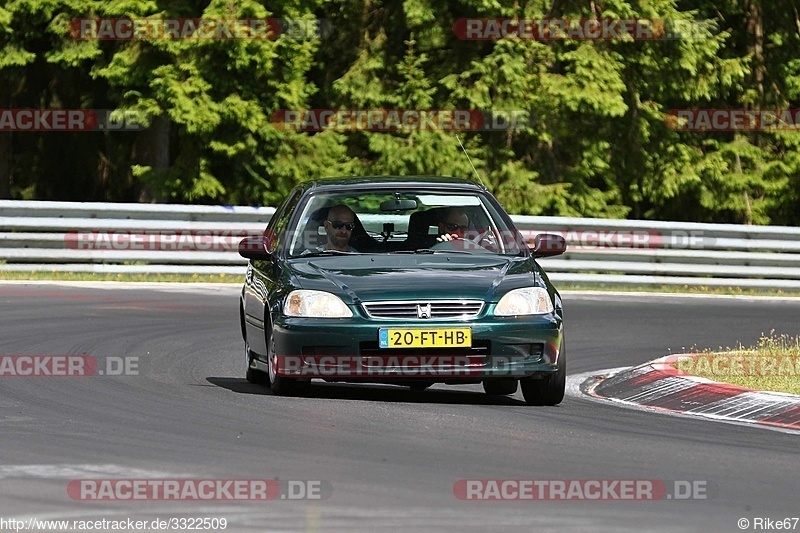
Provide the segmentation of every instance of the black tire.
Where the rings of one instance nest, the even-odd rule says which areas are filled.
[[[485,393],[489,395],[494,395],[498,396],[503,395],[510,395],[517,392],[518,384],[518,380],[510,378],[501,378],[499,379],[485,380],[482,382]]]
[[[559,369],[554,373],[548,374],[539,379],[526,378],[520,379],[520,384],[525,401],[528,405],[541,406],[553,406],[559,404],[563,399],[565,391],[566,379],[566,365],[567,361],[564,341],[562,341],[559,357]]]
[[[244,311],[242,303],[240,301],[240,326],[242,338],[245,342],[247,341],[246,334],[246,326],[244,314]]]
[[[268,358],[268,364],[269,372],[267,376],[270,388],[273,394],[277,396],[295,396],[307,392],[310,386],[310,380],[299,381],[296,379],[275,375],[276,356],[275,351],[274,340],[270,339],[269,343]]]
[[[249,343],[245,341],[245,346],[246,362],[247,364],[245,377],[248,382],[261,385],[269,384],[268,376],[264,373],[252,367],[251,364],[255,356],[249,348]]]
[[[431,382],[417,382],[409,385],[411,391],[418,392],[422,392],[434,384]]]

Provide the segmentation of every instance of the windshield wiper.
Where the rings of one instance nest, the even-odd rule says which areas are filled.
[[[472,252],[463,250],[432,250],[432,253],[436,254],[439,253],[448,253],[463,254],[467,254],[471,256]]]
[[[414,250],[398,250],[387,252],[390,254],[430,254],[434,253],[434,251],[429,249],[418,249]]]
[[[354,255],[359,252],[354,252],[334,250],[321,250],[323,251],[305,252],[300,254],[292,257],[314,257],[332,255]]]
[[[472,253],[468,251],[458,250],[436,250],[425,248],[424,249],[408,250],[400,250],[388,252],[388,253],[393,254],[428,254],[449,253],[468,254]]]

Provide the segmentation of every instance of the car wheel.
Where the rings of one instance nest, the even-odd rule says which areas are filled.
[[[251,366],[254,358],[255,357],[253,353],[249,348],[249,342],[245,341],[246,369],[246,380],[251,383],[258,384],[269,384],[268,378],[264,373]]]
[[[518,380],[514,379],[502,378],[504,379],[483,380],[483,387],[486,394],[493,395],[510,395],[517,392],[518,384]]]
[[[562,348],[559,357],[559,369],[554,373],[546,375],[540,379],[524,378],[519,380],[525,402],[529,405],[544,406],[544,405],[551,406],[559,404],[563,400],[566,382],[566,351],[562,340]]]
[[[276,371],[277,359],[275,348],[274,341],[271,337],[269,344],[268,357],[268,382],[273,393],[278,396],[290,396],[300,394],[306,391],[310,385],[310,380],[303,381],[299,381],[295,379],[277,375]]]

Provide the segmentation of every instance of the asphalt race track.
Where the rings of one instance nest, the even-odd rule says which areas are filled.
[[[756,520],[800,517],[800,435],[629,409],[570,395],[559,407],[524,407],[519,392],[511,398],[489,398],[479,386],[438,387],[419,393],[401,387],[317,384],[305,398],[273,397],[266,388],[246,383],[237,311],[239,286],[157,287],[0,283],[0,355],[89,355],[106,365],[126,357],[138,363],[137,375],[77,377],[0,377],[0,519],[149,520],[176,517],[227,518],[227,531],[723,531],[739,531],[738,519]],[[570,375],[632,365],[689,348],[754,343],[762,332],[800,333],[800,301],[568,294],[565,300]],[[71,479],[211,478],[326,481],[333,490],[325,500],[221,501],[88,501],[71,497],[67,490]],[[643,501],[463,501],[454,496],[454,484],[463,479],[620,480],[699,481],[707,488],[706,499]]]

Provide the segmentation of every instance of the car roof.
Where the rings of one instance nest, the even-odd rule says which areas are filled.
[[[385,188],[391,190],[398,188],[413,187],[423,187],[429,189],[439,189],[447,191],[457,190],[470,191],[486,191],[487,189],[482,185],[463,178],[434,176],[362,176],[358,177],[341,177],[317,179],[303,184],[305,189],[315,189],[321,191],[328,189],[334,189],[338,191],[362,189],[369,187],[379,189]]]

